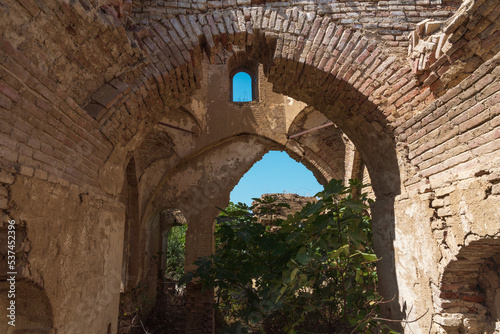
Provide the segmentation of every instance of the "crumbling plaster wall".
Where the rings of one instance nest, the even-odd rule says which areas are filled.
[[[427,320],[418,327],[413,324],[407,325],[414,330],[422,330],[443,331],[442,325],[448,324],[441,317],[451,313],[467,313],[467,305],[463,305],[461,311],[447,309],[447,304],[450,297],[450,290],[457,295],[456,299],[468,301],[469,294],[460,284],[442,289],[443,285],[442,276],[449,264],[457,260],[458,253],[473,242],[485,238],[498,238],[500,230],[499,225],[500,211],[498,205],[500,198],[498,191],[491,192],[492,187],[498,182],[498,176],[488,174],[478,177],[474,177],[434,189],[426,188],[427,192],[412,192],[400,197],[398,205],[401,209],[396,209],[396,220],[395,253],[400,290],[401,302],[406,305],[406,311],[413,309],[408,319],[414,319],[426,312],[431,313],[426,316]],[[479,276],[479,268],[468,269],[456,270],[454,275],[458,277]],[[456,327],[471,332],[481,331],[477,325],[461,321]],[[473,252],[470,256],[476,256],[476,263],[494,255],[493,248],[487,257]],[[496,321],[483,313],[478,324]],[[485,298],[472,300],[484,305]],[[409,240],[419,241],[409,244]],[[477,279],[475,285],[480,284]]]
[[[409,136],[409,155],[411,163],[402,165],[402,171],[410,173],[405,182],[404,193],[398,197],[399,206],[396,210],[397,221],[395,242],[396,258],[399,267],[398,283],[403,288],[408,310],[412,304],[418,306],[413,312],[415,317],[427,311],[446,314],[441,304],[446,303],[447,295],[441,290],[443,273],[450,262],[455,261],[461,249],[466,249],[470,242],[484,238],[497,238],[500,231],[498,204],[499,200],[498,183],[499,156],[498,151],[498,132],[499,60],[498,55],[486,62],[467,80],[463,81],[454,89],[448,91],[438,103],[421,111],[417,118],[421,120],[423,129]],[[435,322],[431,322],[432,315],[427,315],[426,328],[444,331],[441,325],[446,324],[441,317],[435,316]],[[480,331],[473,323],[460,321],[460,328],[473,332]],[[466,300],[467,294],[462,295],[460,286],[455,286],[452,290]],[[488,316],[483,316],[479,323],[489,322]],[[419,241],[409,246],[408,239]],[[456,275],[466,275],[470,271],[466,270]],[[456,115],[463,111],[460,117]]]
[[[123,236],[124,204],[114,199],[84,190],[63,180],[43,175],[39,178],[22,175],[3,174],[2,179],[10,182],[6,186],[9,193],[8,212],[2,216],[2,224],[8,219],[16,219],[18,231],[18,243],[22,241],[21,231],[25,230],[25,257],[17,256],[17,293],[18,313],[16,329],[28,329],[47,330],[47,320],[54,320],[51,329],[55,332],[76,333],[81,331],[83,325],[89,332],[99,332],[109,327],[115,332],[121,275],[121,254],[123,247]],[[30,303],[31,297],[45,307],[25,315],[21,307]],[[53,319],[43,319],[34,327],[33,321],[37,319],[38,313],[48,312],[53,314]],[[37,289],[45,293],[47,298],[39,300]],[[29,288],[28,284],[23,285],[22,279],[32,282],[35,288]],[[2,321],[1,327],[7,333],[6,323]],[[76,288],[71,282],[82,282]],[[1,295],[2,303],[7,296]]]

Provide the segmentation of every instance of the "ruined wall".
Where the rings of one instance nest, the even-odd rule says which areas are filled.
[[[422,312],[427,308],[438,313],[447,313],[447,303],[449,287],[442,281],[444,272],[449,264],[456,260],[461,249],[466,249],[471,242],[484,238],[498,237],[500,212],[498,208],[499,193],[495,186],[498,182],[498,122],[499,70],[498,55],[478,69],[475,74],[444,95],[437,103],[424,110],[417,117],[423,126],[419,132],[411,134],[408,138],[413,172],[419,176],[407,179],[407,193],[400,196],[402,209],[398,213],[401,224],[397,229],[398,234],[404,235],[397,244],[396,257],[412,259],[413,264],[400,260],[400,281],[407,291],[407,299],[414,304],[421,303],[423,295],[427,295],[427,305],[423,307]],[[455,321],[455,328],[466,328],[473,332],[478,331],[477,322]],[[468,293],[458,284],[450,289],[461,296],[455,299],[468,301]],[[404,244],[407,237],[422,240],[410,251]],[[421,281],[419,292],[409,293],[410,288],[418,282],[415,277],[426,276],[426,282]],[[437,316],[433,328],[443,325],[443,319]],[[480,259],[486,258],[478,254],[472,254]],[[460,275],[470,272],[466,268]],[[478,323],[487,321],[484,316]]]
[[[133,1],[132,17],[139,22],[143,23],[161,20],[165,17],[202,13],[209,13],[216,16],[228,9],[244,8],[243,15],[247,17],[250,5],[269,23],[269,28],[277,32],[281,32],[288,23],[286,16],[291,15],[298,17],[300,12],[301,20],[305,20],[305,16],[327,16],[333,19],[336,23],[355,28],[370,31],[377,35],[380,40],[391,46],[408,47],[406,32],[413,29],[413,25],[426,19],[441,20],[451,17],[462,1],[446,0],[372,1],[363,0],[357,1],[309,1],[297,0],[285,1],[241,0],[227,0],[219,1],[203,0],[201,1]]]
[[[298,212],[308,203],[313,203],[317,201],[317,197],[311,197],[301,196],[296,194],[278,193],[273,193],[271,194],[262,194],[260,198],[262,200],[269,197],[275,200],[275,204],[283,203],[288,204],[290,208],[283,207],[277,208],[273,215],[265,214],[260,213],[260,207],[257,201],[252,202],[252,206],[257,205],[252,211],[257,214],[259,223],[266,225],[269,225],[273,220],[280,219],[286,219],[288,215],[292,215],[296,212]]]
[[[147,249],[141,257],[138,281],[155,286],[156,282],[148,279],[157,275],[158,263],[150,258],[161,249],[153,236],[161,234],[156,218],[160,209],[180,209],[187,218],[188,226],[186,253],[186,268],[191,270],[197,257],[210,255],[214,246],[212,236],[214,218],[218,213],[217,207],[225,207],[229,200],[229,193],[246,171],[270,149],[289,150],[299,159],[308,162],[314,172],[323,180],[329,179],[329,175],[315,168],[319,163],[328,166],[328,171],[343,176],[344,142],[336,131],[329,141],[329,145],[320,147],[316,141],[310,139],[308,143],[297,144],[289,149],[287,135],[295,117],[304,112],[302,104],[273,91],[257,61],[235,52],[224,51],[217,55],[217,64],[210,64],[207,59],[203,59],[201,88],[194,95],[191,102],[181,107],[177,115],[185,116],[179,119],[173,114],[166,115],[145,138],[134,153],[141,224],[139,230],[141,242],[139,249]],[[242,103],[229,101],[231,73],[242,66],[255,69],[252,73],[258,82],[255,101]],[[197,304],[210,304],[210,297],[200,292],[199,287],[191,286],[187,289],[190,314],[188,324],[191,332],[196,325],[205,328],[203,324],[211,318],[211,307],[198,309]],[[339,151],[341,159],[332,164],[321,162],[329,153]],[[301,145],[316,156],[306,156],[296,149]],[[155,298],[155,289],[148,289],[148,298]],[[308,114],[301,118],[306,122]],[[130,253],[130,259],[138,255]],[[130,271],[125,277],[132,277]]]
[[[100,190],[97,180],[98,171],[112,149],[112,145],[98,129],[99,125],[78,105],[88,94],[134,60],[134,52],[127,53],[127,44],[113,36],[113,31],[98,12],[92,12],[95,16],[82,15],[81,8],[72,8],[65,3],[45,2],[41,4],[12,2],[1,6],[2,30],[0,52],[0,135],[2,198],[2,227],[6,228],[8,220],[14,220],[18,223],[17,245],[20,249],[17,254],[18,289],[28,286],[24,292],[17,291],[17,329],[55,330],[68,333],[77,332],[84,328],[92,332],[115,330],[120,281],[124,205]],[[40,311],[22,308],[32,299],[40,303]],[[35,316],[44,312],[49,318],[36,320]],[[120,53],[110,53],[118,45],[125,50]],[[1,321],[2,331],[7,333],[6,322]],[[108,65],[107,79],[102,75]],[[103,54],[99,61],[92,55]],[[8,296],[2,294],[2,305]],[[92,61],[85,61],[85,57],[92,57]],[[7,278],[2,270],[2,280]],[[34,17],[33,24],[27,24]],[[71,26],[79,18],[78,24]]]
[[[169,145],[176,152],[159,158],[143,171],[139,184],[143,223],[151,218],[150,211],[156,212],[163,206],[181,209],[188,218],[190,214],[196,215],[208,206],[217,207],[225,207],[229,200],[229,193],[244,173],[269,150],[287,150],[289,142],[287,138],[287,117],[303,112],[301,104],[280,94],[273,92],[262,71],[262,66],[257,66],[254,74],[258,79],[258,100],[244,103],[229,101],[229,92],[232,67],[239,68],[239,62],[232,63],[233,55],[221,56],[221,64],[210,64],[204,59],[202,88],[194,95],[192,101],[183,107],[196,121],[199,131],[196,135],[181,133],[175,129],[163,129],[173,140]],[[313,141],[308,145],[304,145],[311,153],[324,154],[339,150],[344,158],[343,141],[339,138],[333,137],[328,148],[319,146]],[[329,178],[329,174],[323,174],[314,168],[315,161],[321,162],[321,157],[312,157],[290,151],[313,167],[313,171],[323,179]],[[176,174],[186,170],[199,159],[206,159],[204,163],[196,162],[196,177],[192,174],[188,183]],[[144,151],[140,150],[138,161],[151,156],[159,149],[148,140],[148,149]],[[343,159],[335,164],[325,163],[339,175],[343,174]],[[188,196],[171,190],[187,188],[192,193]],[[206,216],[211,225],[217,213],[215,209],[212,217]],[[167,201],[161,189],[169,187]],[[195,181],[197,177],[202,177],[203,181]],[[236,149],[224,148],[239,145]],[[221,170],[214,168],[221,163]],[[211,180],[216,183],[203,185]],[[231,159],[235,159],[242,162],[234,163]],[[157,188],[149,186],[157,183]],[[188,258],[189,266],[192,259]],[[307,119],[307,115],[302,118]]]
[[[352,172],[352,165],[354,158],[355,147],[345,134],[339,129],[320,112],[311,107],[305,107],[294,119],[288,130],[288,137],[287,146],[288,150],[296,155],[296,159],[304,164],[313,171],[319,183],[324,184],[333,178],[338,179],[349,179]],[[314,172],[317,169],[320,173]],[[307,166],[311,164],[314,166]]]
[[[2,172],[4,186],[8,193],[7,211],[2,218],[2,223],[5,227],[8,220],[14,219],[17,224],[17,241],[20,248],[17,257],[17,322],[16,329],[33,329],[49,333],[53,330],[71,333],[79,331],[82,325],[92,331],[98,331],[109,326],[112,331],[116,330],[116,322],[120,283],[121,261],[121,254],[123,247],[123,213],[124,205],[112,199],[81,189],[62,180],[53,178],[18,175]],[[23,306],[29,305],[34,300],[39,300],[39,308],[28,308],[23,310]],[[3,321],[0,325],[6,334],[9,326]],[[69,282],[81,282],[79,287],[74,286]],[[2,294],[2,304],[8,295]],[[50,314],[50,319],[43,315],[44,312]],[[2,271],[2,279],[6,277]],[[23,280],[31,282],[27,284]]]

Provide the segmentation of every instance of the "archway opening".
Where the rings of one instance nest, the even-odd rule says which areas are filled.
[[[6,315],[0,324],[0,332],[8,334],[23,333],[34,333],[47,334],[54,333],[53,322],[53,312],[51,303],[47,295],[46,291],[34,283],[24,279],[15,282],[15,293],[11,292],[13,288],[10,281],[0,281],[0,304]],[[11,301],[15,301],[14,305]]]
[[[119,325],[119,333],[137,333],[143,328],[154,328],[162,333],[179,331],[184,328],[185,318],[185,285],[179,284],[179,279],[184,275],[185,267],[185,244],[187,228],[187,221],[180,209],[171,209],[167,207],[160,210],[153,218],[148,221],[146,229],[146,243],[141,244],[141,249],[133,249],[134,253],[144,253],[144,263],[140,263],[143,271],[138,284],[132,289],[121,294]],[[138,238],[137,234],[131,237]],[[170,315],[166,318],[164,314]]]
[[[169,231],[164,234],[164,238],[162,256],[163,275],[166,280],[173,283],[179,280],[184,273],[185,249],[185,242],[187,227],[187,225],[173,226]]]
[[[231,94],[231,102],[250,102],[254,100],[253,79],[251,75],[246,71],[239,71],[233,75],[231,81],[232,85]]]
[[[317,180],[313,173],[309,170],[301,163],[295,161],[285,152],[275,151],[271,151],[264,155],[261,160],[254,164],[250,170],[241,178],[239,182],[233,189],[230,196],[230,201],[236,203],[241,202],[250,206],[252,202],[252,198],[259,198],[261,195],[271,193],[287,193],[296,194],[302,196],[313,196],[318,192],[322,190],[322,186]]]
[[[288,153],[294,160],[299,161],[313,171],[316,179],[323,183],[334,174],[337,179],[344,179],[345,161],[342,157],[346,154],[346,145],[341,136],[328,137],[329,141],[325,145],[329,147],[334,145],[334,141],[340,141],[339,148],[339,159],[328,160],[328,165],[337,166],[338,173],[321,168],[324,164],[316,162],[324,160],[322,155],[313,154],[309,151],[300,150],[302,144],[308,146],[307,136],[319,136],[323,142],[322,132],[318,130],[289,140],[283,145],[266,137],[243,134],[233,137],[196,156],[190,161],[174,172],[169,173],[169,178],[173,182],[167,187],[158,189],[158,195],[151,204],[151,208],[165,207],[166,203],[171,207],[179,207],[186,216],[189,222],[186,251],[186,266],[190,265],[200,256],[207,256],[213,252],[214,243],[211,236],[213,231],[213,220],[218,213],[217,207],[224,207],[229,201],[229,192],[243,176],[247,172],[270,150],[285,150],[287,153],[280,153],[286,156]],[[212,307],[204,307],[213,301],[213,293],[204,293],[196,286],[186,288],[186,304],[188,308],[186,323],[196,325],[201,318],[206,319],[213,318]],[[198,175],[192,172],[202,163],[209,162],[210,169],[197,170]],[[267,190],[264,192],[292,192],[290,187],[286,186],[276,190]],[[317,191],[310,188],[308,183],[305,195],[314,195]],[[185,184],[181,184],[182,188],[178,188],[174,180],[190,180]],[[174,199],[170,199],[172,189],[176,189],[178,196]],[[260,197],[261,193],[249,196],[244,202],[251,201],[251,197]],[[317,147],[321,151],[330,152],[325,146]],[[326,132],[334,131],[333,126],[322,130]],[[303,178],[290,175],[289,179],[301,179]],[[151,215],[159,211],[151,209]],[[295,129],[294,133],[299,132],[303,129]],[[292,160],[294,164],[301,165]]]
[[[436,313],[433,318],[434,326],[447,332],[488,333],[498,332],[500,328],[500,242],[496,239],[487,238],[471,242],[460,250],[455,259],[447,265],[441,278],[440,287],[434,291],[438,292],[434,297],[435,309]]]
[[[362,240],[364,256],[372,256],[371,229],[368,211],[358,210],[361,223],[359,230],[352,221],[342,225],[334,221],[335,215],[353,211],[343,204],[342,199],[362,204],[350,198],[349,190],[342,187],[343,179],[330,183],[323,189],[310,171],[291,159],[283,164],[275,164],[284,153],[270,151],[243,176],[231,195],[232,199],[240,198],[238,206],[231,203],[218,218],[215,229],[216,251],[210,260],[201,260],[195,276],[208,285],[213,280],[216,293],[216,311],[219,329],[240,326],[254,330],[255,325],[265,332],[277,332],[285,328],[305,328],[330,332],[344,318],[340,313],[324,315],[323,311],[329,308],[347,310],[346,303],[340,308],[340,281],[347,276],[354,281],[353,271],[346,269],[345,274],[326,260],[338,253],[339,245],[353,252],[357,251],[350,241],[351,234],[344,241],[343,237],[352,232],[353,240]],[[366,270],[373,282],[369,288],[362,291],[363,298],[354,297],[358,305],[366,305],[361,300],[367,295],[376,295],[376,275],[373,262]],[[293,281],[293,285],[292,290],[301,284],[305,285],[286,298],[285,307],[274,301],[274,291],[281,291],[279,299],[288,288],[287,284]],[[317,267],[309,266],[308,276],[302,276],[300,283],[294,281],[297,273],[303,273],[300,265],[309,263],[309,257],[318,255],[314,263],[326,262]],[[283,187],[291,187],[302,192],[307,191],[306,195],[314,195],[321,190],[320,199],[313,197],[300,197],[294,194],[283,194]],[[363,282],[358,276],[357,285],[349,286],[351,294],[355,296]],[[311,182],[293,172],[289,165],[300,165],[297,171],[310,177]],[[295,314],[303,314],[302,310],[312,316],[296,322]],[[255,191],[252,195],[237,192],[246,185],[247,191]],[[256,318],[249,322],[242,314]],[[316,306],[328,300],[316,309],[311,307],[310,301]],[[339,257],[335,265],[344,260]],[[270,192],[266,196],[262,196],[262,192]],[[365,268],[358,270],[361,276]],[[283,185],[279,179],[288,181]],[[252,204],[251,208],[241,204]],[[299,181],[306,181],[305,187]],[[317,189],[311,188],[312,183]],[[325,240],[321,238],[328,234]]]

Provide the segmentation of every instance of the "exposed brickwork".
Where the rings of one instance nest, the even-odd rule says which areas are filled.
[[[346,143],[349,139],[343,138],[342,132],[335,128],[327,127],[290,139],[286,146],[293,147],[294,153],[298,149],[300,153],[296,159],[305,164],[312,162],[315,168],[312,170],[320,170],[321,174],[314,176],[322,183],[328,182],[331,178],[342,179],[344,178],[346,155]],[[307,107],[295,119],[289,130],[291,136],[324,124],[329,122],[328,119],[313,108]],[[321,136],[324,139],[320,142],[316,141],[317,136]],[[330,166],[338,166],[342,168],[332,169]]]
[[[465,247],[457,255],[456,260],[449,263],[444,271],[439,288],[435,287],[435,303],[439,312],[434,318],[434,322],[438,324],[443,332],[450,333],[463,331],[474,332],[492,332],[498,329],[492,316],[496,315],[500,306],[495,301],[495,296],[499,281],[497,264],[500,247],[497,239],[485,239],[487,240],[476,241]]]
[[[288,215],[292,215],[297,212],[298,212],[308,203],[314,203],[317,201],[317,197],[312,197],[300,196],[296,194],[280,193],[275,193],[271,194],[265,194],[261,195],[260,199],[263,200],[267,197],[269,197],[275,200],[275,204],[283,203],[288,204],[290,208],[283,207],[277,208],[275,213],[273,215],[265,214],[261,215],[259,203],[255,201],[251,203],[256,206],[253,211],[258,215],[258,219],[261,224],[267,225],[271,224],[273,220],[280,219],[286,219]]]
[[[338,23],[356,28],[375,31],[390,44],[404,46],[408,44],[403,35],[413,24],[428,18],[437,19],[447,18],[452,15],[459,5],[458,1],[426,0],[400,1],[355,1],[351,2],[339,1],[302,1],[292,0],[290,1],[263,1],[263,10],[268,12],[269,23],[287,21],[281,17],[286,13],[303,11],[309,15],[329,16]],[[136,1],[132,11],[134,19],[141,22],[150,21],[160,21],[164,16],[183,15],[220,11],[253,5],[261,5],[260,1],[241,0],[225,1],[172,2],[164,1]]]
[[[417,24],[415,29],[410,36],[409,54],[411,59],[412,72],[419,76],[419,80],[423,81],[424,86],[430,87],[434,92],[440,95],[445,94],[444,89],[453,87],[472,73],[476,67],[496,55],[500,48],[500,35],[496,21],[500,12],[500,4],[494,0],[488,1],[470,2],[456,15],[445,22],[425,20]]]
[[[489,154],[493,154],[498,148],[499,137],[498,126],[498,101],[500,85],[498,79],[500,74],[498,65],[500,60],[498,55],[483,64],[475,74],[452,89],[413,118],[402,125],[400,138],[408,142],[410,152],[408,158],[417,167],[416,177],[409,177],[407,185],[417,184],[415,180],[423,178],[430,180],[431,184],[439,185],[444,184],[452,178],[457,179],[462,179],[470,177],[482,170],[488,170],[488,165],[484,159]]]
[[[357,88],[365,95],[373,95],[362,107],[368,107],[367,114],[372,113],[373,107],[365,105],[369,101],[377,104],[394,103],[401,110],[407,110],[410,104],[419,93],[409,75],[409,69],[396,71],[398,67],[396,58],[384,56],[382,51],[357,32],[341,25],[337,26],[331,19],[323,18],[301,12],[295,9],[284,16],[289,18],[284,20],[270,9],[264,10],[258,7],[248,11],[230,10],[205,16],[188,15],[177,18],[165,19],[153,24],[145,36],[153,35],[153,37],[144,37],[145,46],[156,64],[161,60],[158,70],[153,69],[149,72],[165,73],[165,69],[180,67],[180,71],[175,71],[178,84],[166,91],[168,96],[173,93],[175,97],[181,98],[197,85],[190,78],[196,78],[197,68],[190,65],[201,63],[196,58],[205,50],[212,59],[221,46],[231,48],[233,44],[249,47],[255,45],[269,44],[269,40],[261,34],[268,30],[277,37],[273,65],[270,72],[270,79],[280,91],[291,94],[289,84],[299,80],[298,89],[303,89],[305,85],[319,75],[314,69],[311,73],[310,66],[318,67],[326,78],[325,92],[334,98],[345,97],[341,92],[346,87],[343,80]],[[413,85],[405,85],[396,95],[393,87],[388,86],[395,82],[405,80]],[[379,122],[388,116],[393,121],[394,105],[390,105],[384,116],[379,116]],[[367,100],[361,95],[357,97],[351,97],[347,107]],[[339,87],[339,81],[330,79],[327,73],[343,78]],[[197,38],[185,38],[181,40],[182,36],[193,36],[193,32]],[[281,72],[293,73],[292,77]],[[367,120],[372,121],[374,116],[370,116]],[[332,95],[335,90],[339,95]],[[403,74],[409,78],[403,79]],[[178,85],[183,82],[183,87]],[[416,101],[421,102],[422,98]]]

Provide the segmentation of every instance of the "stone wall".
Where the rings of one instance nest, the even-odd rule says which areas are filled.
[[[252,211],[257,214],[260,223],[266,225],[270,224],[273,220],[280,219],[286,219],[288,215],[292,215],[297,212],[301,211],[302,208],[308,203],[315,203],[318,199],[315,197],[309,197],[301,196],[296,194],[280,193],[273,193],[271,194],[265,194],[261,195],[260,199],[263,200],[268,197],[269,197],[275,200],[275,204],[279,204],[281,203],[288,204],[291,208],[282,207],[276,208],[276,212],[272,215],[266,214],[261,214],[258,202],[252,202],[252,206],[257,205]]]

